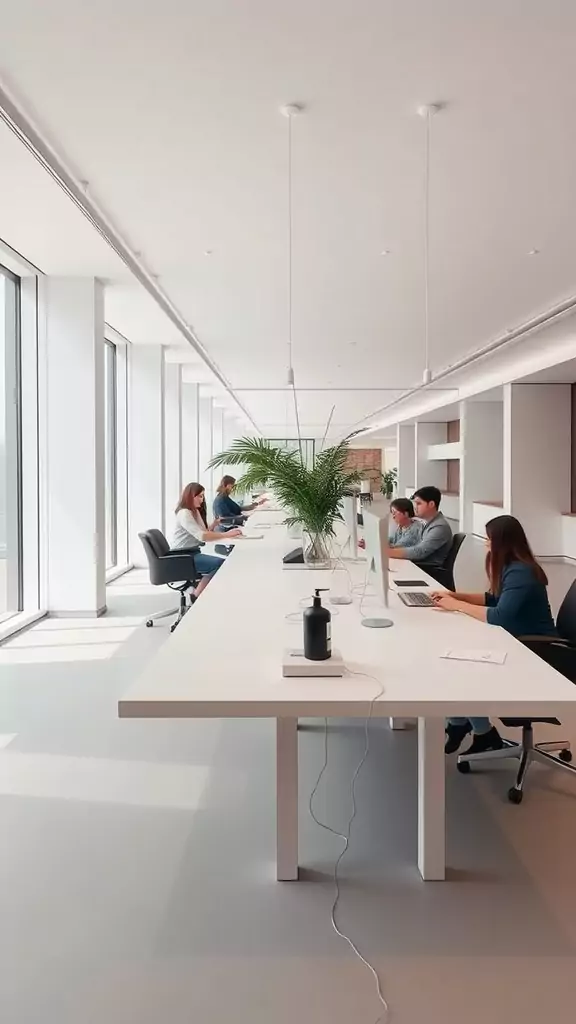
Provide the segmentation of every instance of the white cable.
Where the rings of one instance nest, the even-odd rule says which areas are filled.
[[[369,729],[375,704],[384,693],[384,688],[374,676],[358,671],[352,671],[352,675],[365,677],[375,681],[379,688],[378,692],[370,702],[368,715],[365,721],[365,746],[363,755],[353,775],[351,783],[351,792],[352,812],[344,833],[339,832],[318,818],[314,811],[313,803],[320,784],[328,765],[328,719],[324,718],[324,762],[309,799],[309,810],[312,818],[318,826],[343,841],[344,846],[335,862],[333,873],[335,896],[331,910],[331,924],[336,934],[346,942],[363,965],[370,971],[375,983],[378,1000],[384,1011],[378,1017],[374,1024],[385,1024],[389,1016],[389,1006],[384,996],[379,975],[376,969],[361,952],[351,937],[338,926],[336,915],[341,896],[339,869],[344,857],[349,849],[352,826],[357,812],[355,788],[358,777],[368,757],[370,746]]]
[[[432,112],[429,107],[426,113],[425,122],[425,162],[424,185],[425,218],[424,233],[424,304],[425,326],[425,351],[424,368],[425,374],[429,369],[429,254],[429,225],[430,217],[429,213],[430,179],[430,137]]]

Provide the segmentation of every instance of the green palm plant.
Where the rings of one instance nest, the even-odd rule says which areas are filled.
[[[239,490],[249,493],[257,487],[269,487],[289,513],[285,521],[288,527],[298,524],[314,538],[320,536],[332,537],[335,533],[335,522],[342,519],[340,508],[342,498],[351,493],[361,478],[359,473],[346,469],[351,434],[339,443],[318,453],[313,468],[305,467],[299,451],[290,451],[277,447],[269,440],[247,437],[236,440],[229,449],[214,457],[210,463],[210,467],[243,466],[243,474],[236,484]]]

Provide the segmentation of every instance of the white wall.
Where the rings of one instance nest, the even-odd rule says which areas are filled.
[[[504,386],[504,510],[521,520],[536,555],[559,555],[563,541],[561,515],[570,509],[571,489],[571,384],[512,384]]]
[[[429,461],[428,456],[428,448],[432,445],[445,443],[447,435],[447,426],[445,422],[439,423],[417,422],[415,428],[416,478],[413,482],[416,488],[435,484],[442,491],[446,491],[447,475],[446,461]]]
[[[460,467],[461,521],[462,531],[476,533],[479,526],[483,536],[486,519],[482,522],[484,512],[474,510],[474,502],[502,502],[504,481],[503,448],[503,404],[499,402],[478,402],[467,400],[460,404],[461,456]]]

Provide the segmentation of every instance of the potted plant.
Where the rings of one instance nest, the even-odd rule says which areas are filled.
[[[307,467],[299,451],[289,451],[274,445],[273,441],[257,438],[242,438],[235,441],[229,449],[214,457],[210,463],[211,467],[239,465],[243,467],[243,474],[237,485],[238,489],[250,493],[254,488],[263,486],[272,489],[281,504],[289,511],[285,523],[290,528],[297,524],[302,525],[304,558],[307,564],[317,567],[330,565],[330,539],[335,535],[335,523],[343,519],[340,509],[342,499],[360,483],[360,474],[346,469],[351,435],[338,444],[324,450],[317,455],[312,469]]]
[[[396,485],[398,472],[397,468],[391,469],[382,474],[381,489],[382,492],[388,500],[392,499]]]

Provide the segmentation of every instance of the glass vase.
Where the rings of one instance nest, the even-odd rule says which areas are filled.
[[[330,538],[326,534],[319,532],[314,532],[303,529],[302,536],[304,563],[310,568],[323,569],[330,568],[332,564]]]

